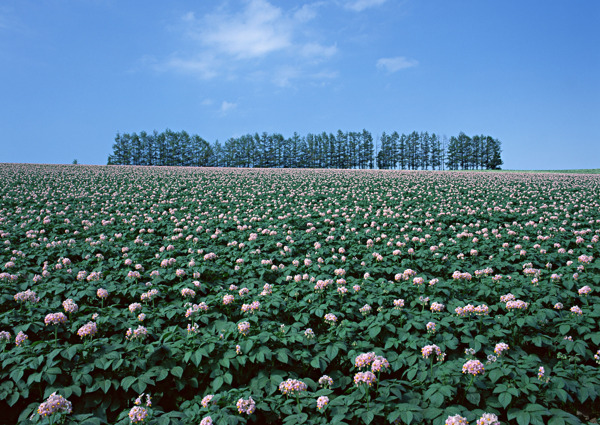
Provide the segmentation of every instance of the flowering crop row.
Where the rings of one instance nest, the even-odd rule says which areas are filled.
[[[378,423],[577,424],[599,414],[600,376],[600,177],[588,175],[302,170],[262,170],[20,165],[0,165],[0,412],[9,412],[8,423],[27,423],[68,418],[75,423],[235,424],[240,423]]]

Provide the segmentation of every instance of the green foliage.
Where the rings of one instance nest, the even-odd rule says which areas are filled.
[[[0,339],[0,410],[10,423],[49,422],[35,411],[55,391],[74,405],[66,423],[90,424],[131,423],[128,414],[140,393],[152,395],[149,424],[196,424],[209,415],[216,424],[264,423],[359,424],[366,423],[443,424],[448,416],[461,415],[473,424],[486,412],[496,414],[504,424],[577,424],[599,415],[600,372],[596,359],[600,343],[599,179],[595,176],[481,173],[390,173],[362,171],[187,169],[167,168],[7,165],[0,166],[2,205],[0,212],[0,330],[10,333],[10,340]],[[65,311],[63,302],[70,298],[78,306],[61,325],[45,325],[46,315]],[[478,360],[485,369],[474,376],[462,370],[468,360]],[[307,386],[287,395],[281,390],[289,378]],[[237,403],[251,398],[256,404],[251,414],[239,413]],[[26,290],[34,291],[39,302],[14,300]],[[89,336],[77,335],[88,322],[96,323],[97,332]],[[440,350],[425,359],[423,348],[434,345]],[[29,337],[17,347],[14,339],[20,331]],[[343,133],[327,140],[335,145],[345,142]],[[373,353],[365,365],[355,363],[358,356]],[[328,397],[328,403],[318,411],[317,398]],[[333,380],[333,385],[318,382],[325,374]],[[387,361],[378,371],[374,356]],[[107,298],[98,298],[99,288],[107,290]],[[373,371],[373,379],[356,373]],[[510,347],[495,353],[500,342]]]

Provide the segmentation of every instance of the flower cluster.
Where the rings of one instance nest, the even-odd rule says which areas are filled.
[[[359,309],[359,310],[361,314],[366,316],[367,315],[371,312],[372,308],[369,304],[365,304],[364,306]]]
[[[131,313],[135,313],[137,311],[142,309],[142,305],[139,303],[131,303],[128,308]]]
[[[202,407],[207,408],[214,397],[215,396],[211,394],[204,397],[203,398],[201,401],[201,403]]]
[[[326,396],[320,396],[317,400],[317,409],[320,411],[324,409],[326,407],[329,402],[329,398]]]
[[[304,333],[305,337],[308,339],[315,338],[315,335],[312,329],[311,328],[307,328]]]
[[[458,415],[450,416],[445,420],[445,425],[466,425],[469,423],[468,422],[465,417],[463,417],[457,414]]]
[[[37,411],[40,416],[45,417],[49,416],[55,413],[61,413],[70,414],[72,410],[72,404],[68,400],[55,392],[50,395],[46,401],[40,404]]]
[[[97,297],[101,299],[107,298],[108,296],[108,292],[106,289],[100,288],[97,291]]]
[[[135,339],[142,340],[146,339],[147,333],[148,333],[146,328],[140,325],[134,330],[131,329],[133,328],[129,328],[126,333],[126,339],[131,341]]]
[[[186,310],[185,317],[188,318],[198,311],[202,311],[204,312],[208,311],[208,305],[204,302],[199,303],[201,304],[194,304]]]
[[[23,303],[27,302],[36,303],[40,301],[40,298],[36,296],[36,292],[33,291],[29,289],[28,290],[21,292],[18,293],[14,295],[14,300],[18,302]]]
[[[195,297],[196,293],[193,289],[189,288],[184,288],[181,290],[181,294],[185,299],[185,297],[189,297],[191,298]]]
[[[307,386],[304,382],[294,379],[288,379],[280,383],[279,387],[279,391],[284,395],[288,396],[297,394],[307,390]]]
[[[592,290],[590,286],[586,285],[578,290],[578,294],[581,295],[587,296],[588,294],[592,292]]]
[[[20,331],[17,335],[15,339],[15,342],[16,346],[20,346],[24,341],[28,339],[28,336],[22,331]]]
[[[337,321],[337,316],[331,313],[329,313],[324,316],[324,320],[329,324],[334,326]]]
[[[93,337],[97,332],[97,326],[95,322],[91,321],[79,328],[77,332],[78,335],[82,338],[86,337],[87,336]]]
[[[256,408],[254,400],[250,396],[247,400],[242,398],[239,399],[236,404],[237,409],[240,414],[245,414],[250,415],[254,412]]]
[[[454,312],[459,316],[467,317],[473,314],[481,316],[482,315],[487,315],[489,312],[489,308],[487,305],[483,304],[476,306],[469,304],[463,307],[457,307]]]
[[[475,376],[479,374],[483,374],[485,370],[484,365],[478,360],[469,360],[463,365],[462,369],[462,373],[467,373],[472,375]]]
[[[576,306],[574,306],[570,308],[570,312],[575,315],[583,315],[583,312],[580,307]]]
[[[241,308],[241,311],[245,313],[247,312],[252,313],[252,314],[260,309],[260,302],[256,301],[254,301],[250,304],[243,304]]]
[[[56,325],[67,322],[67,318],[65,314],[61,312],[57,312],[59,313],[54,313],[46,315],[44,322],[45,322],[45,325],[54,324]]]
[[[354,377],[354,381],[355,385],[359,386],[364,383],[370,386],[375,382],[376,382],[376,376],[371,371],[367,371],[365,372],[360,372],[356,373]]]
[[[329,388],[333,385],[333,381],[332,378],[327,375],[323,375],[323,376],[319,378],[318,382],[321,387],[325,388]]]
[[[445,355],[437,345],[433,344],[434,345],[427,345],[422,348],[422,354],[423,358],[428,359],[431,355],[435,353],[436,356],[438,361],[442,361],[445,357]]]
[[[470,273],[466,272],[462,273],[464,272],[455,271],[452,275],[452,278],[455,280],[462,280],[469,281],[472,279],[472,275]]]
[[[140,296],[141,301],[146,302],[152,301],[153,298],[158,295],[159,291],[157,289],[153,289],[149,291],[144,293]]]
[[[66,299],[62,304],[65,311],[65,312],[70,314],[78,311],[78,305],[71,299]]]
[[[512,300],[507,302],[506,303],[506,308],[509,310],[516,310],[514,309],[521,310],[525,310],[527,309],[529,304],[521,300]]]
[[[444,310],[445,306],[446,305],[437,302],[433,302],[430,306],[430,310],[433,312],[440,312]]]
[[[145,408],[141,406],[136,405],[131,408],[129,413],[128,415],[130,419],[131,423],[135,423],[142,422],[147,418],[148,414],[148,410]]]
[[[500,422],[497,416],[497,415],[490,413],[483,413],[483,415],[477,420],[476,425],[500,425]]]
[[[213,422],[211,416],[206,416],[200,421],[200,425],[213,425]]]
[[[502,352],[509,350],[509,345],[505,343],[497,343],[495,347],[494,352],[496,355],[500,356],[504,353]]]
[[[404,299],[397,299],[393,301],[394,305],[394,309],[399,310],[404,307],[405,304]]]
[[[237,325],[239,333],[245,336],[249,333],[250,329],[250,323],[246,321],[245,321],[238,323],[238,325]]]

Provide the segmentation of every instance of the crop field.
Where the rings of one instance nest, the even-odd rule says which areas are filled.
[[[0,423],[149,424],[465,424],[575,424],[591,422],[600,412],[600,175],[421,171],[226,169],[161,167],[24,165],[0,163]]]

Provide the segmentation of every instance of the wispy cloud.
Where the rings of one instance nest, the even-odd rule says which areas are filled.
[[[234,15],[220,14],[212,14],[205,16],[202,20],[202,25],[194,29],[199,40],[207,47],[232,56],[239,59],[260,57],[285,48],[291,46],[291,26],[287,23],[282,10],[263,0],[252,0],[242,12]]]
[[[386,2],[386,0],[352,0],[346,2],[345,7],[348,9],[353,10],[359,12],[369,8],[379,6]]]
[[[237,103],[230,102],[226,101],[223,101],[221,105],[220,111],[223,113],[225,113],[237,107]]]
[[[393,73],[407,68],[414,67],[418,65],[418,61],[414,59],[398,56],[399,57],[381,58],[376,63],[377,68],[384,70],[390,73]]]
[[[155,68],[192,74],[202,79],[246,77],[270,80],[279,85],[287,85],[290,81],[317,74],[321,70],[313,69],[339,52],[335,42],[325,43],[318,38],[318,32],[311,28],[309,22],[315,18],[320,3],[307,4],[287,10],[272,4],[265,0],[244,0],[240,9],[222,5],[205,15],[198,16],[193,12],[185,13],[174,27],[183,36],[182,46]],[[287,69],[285,78],[275,74],[282,69]]]

